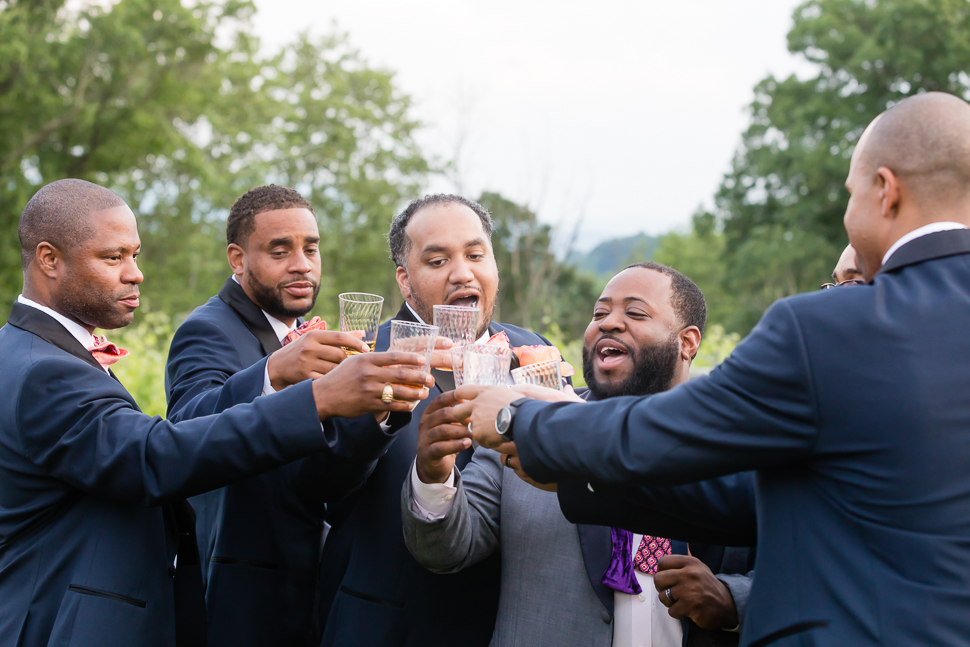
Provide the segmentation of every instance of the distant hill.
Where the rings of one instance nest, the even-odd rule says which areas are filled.
[[[633,236],[608,240],[603,242],[587,253],[574,256],[571,262],[581,270],[599,276],[610,276],[631,263],[650,260],[659,243],[658,238],[641,233]]]

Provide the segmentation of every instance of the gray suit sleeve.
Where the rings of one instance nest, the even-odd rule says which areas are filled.
[[[715,576],[727,586],[734,600],[739,622],[739,627],[743,628],[745,614],[747,603],[751,588],[754,574],[754,569],[746,574],[716,574]]]
[[[405,544],[414,557],[422,566],[436,573],[454,573],[485,559],[499,547],[502,485],[504,474],[498,453],[478,446],[469,464],[456,476],[455,485],[457,489],[451,510],[440,520],[428,521],[412,510],[412,494],[410,470],[402,488],[401,509]]]

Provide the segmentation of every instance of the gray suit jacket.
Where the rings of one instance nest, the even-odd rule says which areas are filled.
[[[491,643],[494,647],[609,647],[612,642],[612,615],[594,591],[585,567],[577,527],[566,520],[560,509],[556,494],[541,491],[520,480],[513,471],[503,467],[497,452],[479,447],[470,462],[456,478],[457,491],[453,506],[445,518],[434,522],[424,520],[412,511],[410,474],[402,490],[402,514],[405,543],[417,561],[430,570],[440,573],[456,572],[482,560],[502,546],[501,594],[495,628]]]

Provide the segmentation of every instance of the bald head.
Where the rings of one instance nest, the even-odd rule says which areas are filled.
[[[21,245],[22,266],[25,270],[34,258],[38,244],[46,242],[67,254],[73,247],[87,240],[96,230],[90,217],[93,213],[124,205],[124,201],[117,194],[101,186],[80,179],[63,179],[51,183],[41,188],[31,199],[23,210],[19,223],[18,233]]]
[[[970,197],[970,104],[955,96],[938,91],[909,97],[886,111],[871,124],[859,144],[860,161],[871,174],[881,167],[889,168],[906,188],[915,200],[926,206],[951,204]]]

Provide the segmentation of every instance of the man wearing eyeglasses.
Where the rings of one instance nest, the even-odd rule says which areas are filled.
[[[834,270],[832,276],[835,283],[825,283],[820,286],[822,290],[836,287],[866,284],[862,272],[858,267],[855,250],[851,244],[844,249]]]

